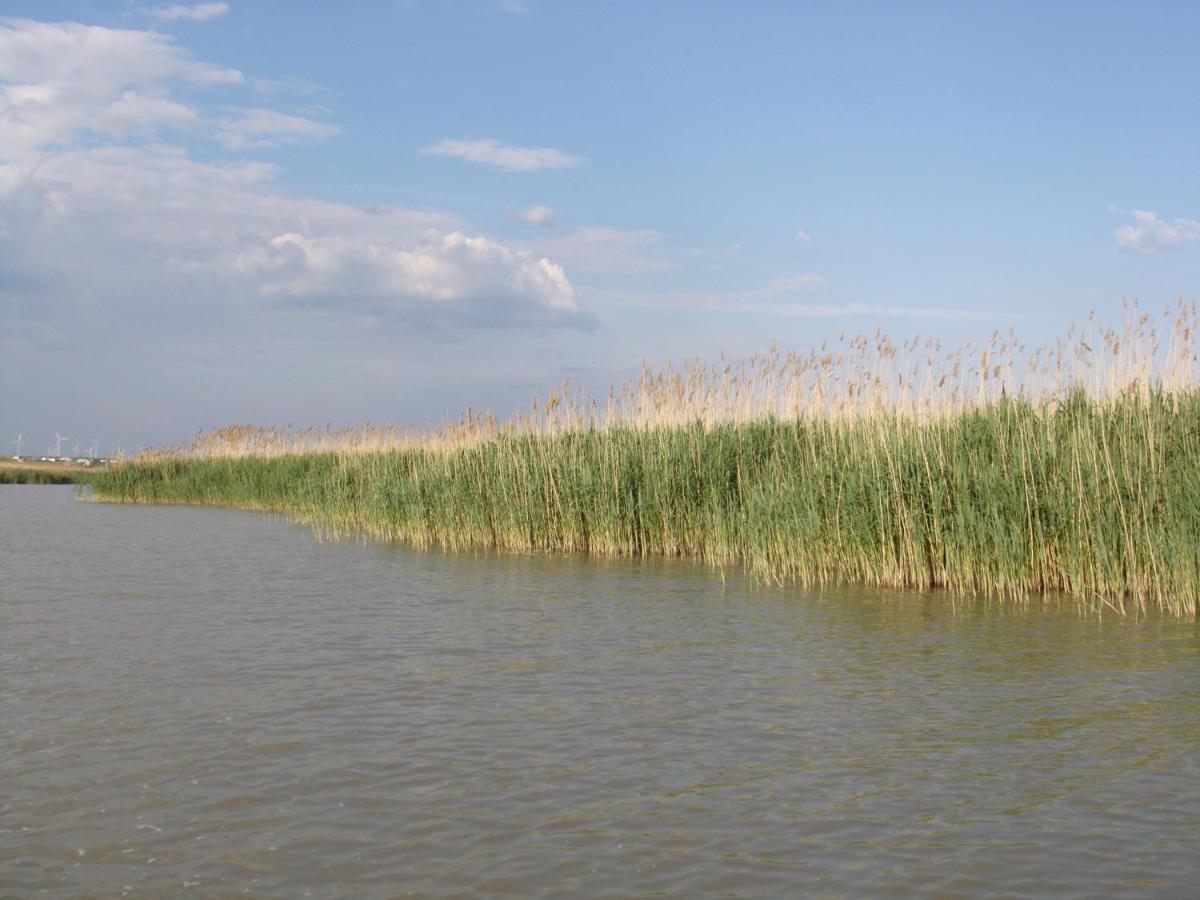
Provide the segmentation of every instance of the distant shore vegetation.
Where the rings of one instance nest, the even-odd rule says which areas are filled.
[[[102,501],[213,504],[277,511],[331,532],[363,534],[428,546],[692,557],[720,567],[741,565],[761,580],[812,585],[842,582],[996,595],[1012,599],[1063,593],[1097,608],[1194,616],[1200,599],[1200,389],[1196,305],[1179,304],[1160,319],[1131,306],[1118,328],[1090,321],[1046,347],[1029,349],[1013,334],[995,334],[987,345],[949,349],[923,338],[896,345],[883,334],[851,337],[801,353],[773,350],[746,359],[651,370],[599,400],[565,386],[508,421],[469,411],[458,421],[427,432],[374,427],[340,431],[234,427],[200,434],[184,446],[142,454],[95,475],[91,496]]]
[[[0,484],[62,484],[89,483],[100,470],[68,463],[18,459],[0,459]]]

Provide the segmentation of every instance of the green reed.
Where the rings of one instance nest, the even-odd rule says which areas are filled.
[[[71,466],[59,465],[25,465],[5,463],[0,465],[0,484],[52,485],[79,484],[89,483],[95,476],[98,470],[83,469]]]
[[[112,467],[93,481],[93,498],[106,501],[214,504],[277,511],[325,530],[449,547],[690,556],[717,566],[742,565],[761,580],[815,584],[843,581],[1018,597],[1063,592],[1095,606],[1195,615],[1200,594],[1200,392],[1151,392],[1097,401],[1080,390],[1053,404],[1010,398],[927,422],[887,413],[856,419],[802,419],[643,427],[608,427],[553,434],[503,434],[457,447],[413,447],[370,452],[307,452],[261,456],[147,458]]]

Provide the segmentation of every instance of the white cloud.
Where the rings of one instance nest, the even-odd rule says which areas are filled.
[[[198,85],[241,83],[242,77],[238,70],[195,61],[168,36],[150,31],[117,29],[73,23],[47,23],[24,19],[0,19],[0,80],[24,83],[71,83],[86,80],[93,83],[97,91],[107,93],[133,82],[161,83],[170,80],[179,80]]]
[[[0,19],[0,295],[24,292],[25,313],[3,303],[5,322],[31,321],[29,309],[52,310],[57,321],[90,317],[108,322],[213,321],[216,308],[228,315],[276,316],[282,306],[383,321],[442,322],[458,325],[581,324],[587,321],[563,268],[545,254],[471,233],[454,216],[402,209],[365,209],[289,195],[275,186],[276,167],[256,160],[197,161],[184,147],[170,144],[167,128],[184,129],[187,137],[216,140],[232,151],[323,137],[338,131],[334,125],[261,107],[229,108],[216,119],[170,96],[174,83],[207,86],[242,83],[240,72],[198,62],[160,33]]]
[[[223,145],[232,150],[267,147],[310,139],[318,139],[330,136],[340,131],[336,126],[305,117],[286,114],[273,110],[261,108],[242,108],[233,111],[233,115],[221,119],[218,125],[217,136]]]
[[[554,216],[554,210],[547,206],[538,205],[523,209],[509,210],[508,214],[510,218],[530,224],[540,226],[549,226],[553,224]]]
[[[249,276],[261,295],[306,299],[322,303],[340,301],[378,305],[432,304],[439,309],[473,306],[472,312],[486,318],[507,306],[507,313],[529,313],[523,307],[531,298],[548,313],[579,314],[575,292],[560,266],[526,251],[515,250],[483,236],[470,236],[458,231],[442,234],[430,234],[415,242],[375,241],[334,236],[318,237],[297,233],[284,233],[246,249],[227,260],[234,272]]]
[[[668,260],[643,256],[642,249],[660,241],[662,234],[650,229],[629,230],[592,226],[578,229],[564,236],[547,238],[534,242],[532,248],[563,263],[570,271],[590,275],[613,277],[642,275],[673,270],[677,266]]]
[[[77,133],[90,132],[112,137],[196,124],[201,118],[194,109],[169,97],[169,87],[177,82],[201,87],[242,83],[242,74],[235,69],[196,62],[169,37],[152,32],[113,29],[69,23],[47,23],[0,19],[0,159],[19,157],[49,145],[70,142]]]
[[[1152,211],[1140,210],[1131,210],[1130,215],[1134,222],[1118,228],[1115,234],[1117,243],[1120,247],[1143,254],[1150,254],[1160,250],[1173,248],[1192,241],[1200,241],[1200,221],[1182,218],[1177,218],[1171,222],[1165,221]]]
[[[192,5],[186,4],[176,4],[145,9],[146,14],[155,19],[166,21],[180,20],[203,21],[222,16],[229,12],[230,6],[228,2],[205,2]]]
[[[802,243],[810,243],[812,240],[811,236],[805,229],[797,229],[796,234],[796,240]]]
[[[549,169],[569,168],[579,164],[582,160],[553,148],[532,148],[504,144],[491,139],[467,140],[443,139],[422,150],[424,154],[458,158],[466,161],[494,166],[503,170],[528,172]]]

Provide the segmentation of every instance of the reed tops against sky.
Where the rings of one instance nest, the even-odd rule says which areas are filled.
[[[1074,390],[1100,401],[1159,392],[1175,393],[1200,389],[1197,337],[1198,305],[1180,303],[1156,317],[1129,303],[1120,325],[1106,325],[1092,317],[1045,346],[1029,347],[1014,333],[995,333],[989,344],[946,348],[933,339],[916,338],[897,345],[884,334],[848,336],[803,351],[772,349],[740,360],[696,361],[659,370],[645,369],[639,378],[613,389],[604,397],[590,397],[566,384],[534,400],[530,408],[505,420],[469,408],[460,419],[429,430],[370,425],[352,429],[231,426],[197,434],[190,442],[161,452],[187,456],[269,455],[317,450],[367,452],[406,447],[457,447],[505,434],[550,434],[609,427],[656,428],[702,423],[707,426],[767,419],[856,420],[880,415],[921,422],[993,404],[1006,397],[1053,405]]]

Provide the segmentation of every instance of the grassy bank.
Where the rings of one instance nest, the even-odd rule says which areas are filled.
[[[743,564],[762,579],[816,583],[844,580],[881,585],[995,592],[1010,596],[1062,591],[1092,604],[1194,615],[1200,593],[1200,391],[1126,391],[1098,399],[1080,389],[1053,402],[1005,397],[941,417],[919,418],[886,409],[872,414],[633,427],[616,425],[537,433],[496,433],[466,442],[345,451],[313,449],[261,454],[164,454],[113,467],[94,479],[93,497],[107,501],[217,504],[278,511],[320,527],[434,545],[600,553],[686,555],[720,565]]]

